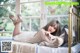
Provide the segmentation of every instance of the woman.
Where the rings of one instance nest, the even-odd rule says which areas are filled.
[[[39,43],[37,44],[42,45],[50,47],[57,47],[62,45],[63,43],[63,39],[64,38],[60,37],[61,33],[60,23],[58,21],[54,20],[53,20],[45,26],[34,35],[34,37],[26,38],[25,42],[24,39],[19,39],[22,37],[19,35],[23,34],[21,32],[21,24],[22,20],[20,15],[17,15],[16,18],[18,19],[15,19],[15,16],[11,16],[13,15],[9,16],[10,18],[10,20],[11,18],[13,22],[15,27],[13,33],[14,40],[23,42],[34,43]],[[27,34],[26,33],[26,35],[27,35]],[[63,34],[62,33],[62,35],[63,35]]]

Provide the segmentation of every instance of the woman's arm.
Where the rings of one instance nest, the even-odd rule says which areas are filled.
[[[63,37],[58,36],[54,36],[51,34],[49,34],[51,43],[57,45],[57,46],[61,46],[62,45],[64,41]],[[64,34],[65,33],[61,34],[64,35]]]
[[[50,37],[48,32],[43,29],[40,31],[42,31],[42,35],[41,35],[43,40],[49,43],[53,43],[54,42],[50,39],[52,38]]]

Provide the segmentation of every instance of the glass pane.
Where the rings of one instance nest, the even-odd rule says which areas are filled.
[[[57,1],[55,0],[43,0],[46,1]]]
[[[58,18],[56,17],[48,17],[47,19],[47,23],[48,23],[53,20],[58,20]]]
[[[41,1],[39,0],[20,0],[21,4],[23,2],[28,2],[37,1]]]
[[[64,25],[68,25],[68,17],[48,17],[47,19],[47,23],[51,21],[52,20],[58,20],[60,23],[62,28]]]
[[[0,31],[4,31],[2,30],[7,31],[13,31],[14,26],[12,22],[9,18],[9,13],[14,12],[15,12],[15,5],[14,4],[12,5],[4,6],[0,7]]]
[[[68,17],[60,17],[60,20],[61,26],[68,25]]]
[[[0,18],[5,17],[7,17],[8,19],[9,13],[14,12],[15,12],[15,4],[11,5],[3,6],[0,6]]]
[[[5,7],[7,8],[9,12],[14,12],[14,14],[16,10],[15,9],[15,4],[10,5]]]
[[[21,14],[24,16],[39,16],[40,15],[40,11],[41,7],[40,9],[40,3],[28,3],[24,4],[21,4]]]
[[[20,0],[20,3],[24,2],[28,2],[28,0]]]
[[[46,9],[47,16],[48,15],[67,15],[69,11],[69,6],[64,7],[66,6],[64,5],[56,5],[52,6],[46,6],[47,11]]]
[[[33,18],[35,19],[31,19],[31,31],[38,31],[40,27],[40,19]]]
[[[14,27],[14,26],[11,20],[7,18],[6,20],[4,16],[4,18],[0,18],[0,31],[13,31]]]
[[[69,0],[43,0],[46,1],[71,1]]]
[[[0,33],[0,37],[12,37],[12,33]]]
[[[14,26],[12,22],[7,22],[7,24],[5,26],[5,31],[13,31],[14,30]]]
[[[5,3],[7,4],[15,4],[16,2],[16,0],[7,0],[9,1]]]
[[[40,0],[28,0],[31,1],[42,1]]]
[[[0,0],[0,5],[9,4],[15,4],[15,1],[17,0]]]
[[[30,19],[28,18],[23,18],[22,26],[22,30],[25,31],[29,31],[30,29]]]

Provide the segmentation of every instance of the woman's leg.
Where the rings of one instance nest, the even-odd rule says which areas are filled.
[[[13,36],[15,36],[21,33],[21,25],[22,19],[21,21],[21,16],[17,15],[16,19],[14,15],[10,15],[9,18],[12,20],[15,27],[13,32]]]
[[[21,22],[13,25],[15,26],[13,33],[13,36],[15,36],[21,33]]]

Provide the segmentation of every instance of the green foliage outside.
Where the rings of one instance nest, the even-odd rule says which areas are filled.
[[[8,12],[8,10],[2,6],[0,6],[0,19],[2,16],[6,16]],[[0,5],[4,5],[7,1],[8,3],[8,0],[0,0]]]
[[[4,4],[10,0],[0,0],[0,4],[4,3],[2,4]]]
[[[3,16],[7,16],[8,12],[8,10],[3,7],[0,7],[0,18]]]
[[[12,22],[9,18],[9,13],[14,12],[15,12],[15,0],[0,0],[0,31],[13,31],[14,27],[13,23]],[[12,34],[10,33],[0,33],[0,36],[10,36],[11,38]],[[9,4],[10,4],[10,5],[9,6]]]

